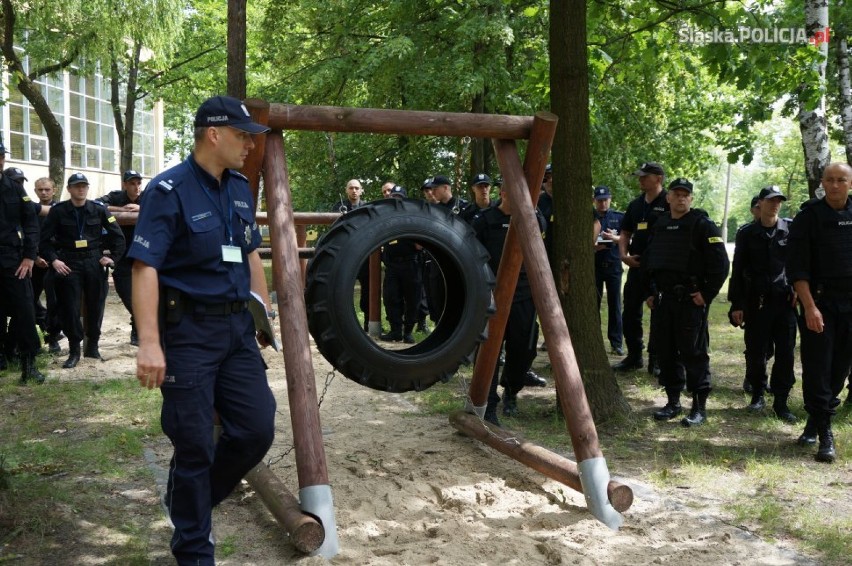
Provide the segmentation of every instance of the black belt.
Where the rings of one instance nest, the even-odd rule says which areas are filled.
[[[103,255],[103,251],[96,249],[94,250],[77,251],[75,250],[60,250],[58,254],[60,259],[81,259],[91,257],[99,257]]]
[[[236,301],[220,303],[203,303],[195,301],[184,294],[181,298],[180,303],[180,308],[182,312],[186,314],[207,315],[227,315],[242,312],[248,308],[248,301]]]

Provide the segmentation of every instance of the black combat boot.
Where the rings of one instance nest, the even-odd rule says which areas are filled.
[[[509,388],[504,388],[504,393],[502,398],[503,406],[503,415],[509,417],[514,417],[518,415],[517,398],[517,392]]]
[[[815,418],[809,415],[808,417],[802,434],[798,437],[797,442],[800,446],[811,446],[816,444],[818,431],[817,430],[817,424]]]
[[[80,360],[81,355],[81,351],[79,342],[75,343],[69,341],[69,355],[66,361],[64,362],[62,367],[68,369],[76,367]]]
[[[417,343],[412,334],[414,328],[406,327],[403,333],[402,341],[407,344],[412,344]]]
[[[755,391],[752,395],[751,403],[747,406],[747,410],[753,412],[761,412],[766,406],[766,402],[764,396],[762,392],[759,393]]]
[[[791,412],[787,404],[788,394],[780,394],[775,395],[773,402],[773,409],[777,418],[788,423],[794,423],[798,421],[796,415]]]
[[[83,357],[88,358],[92,358],[102,360],[102,358],[99,352],[99,345],[97,340],[89,339],[86,345]]]
[[[402,328],[398,326],[393,326],[389,332],[380,334],[380,340],[385,341],[393,341],[398,342],[403,340]]]
[[[421,332],[428,335],[431,331],[425,319],[423,319],[417,322],[417,331]]]
[[[681,421],[682,426],[686,427],[699,426],[704,424],[707,420],[706,411],[706,401],[709,395],[709,391],[701,391],[693,394],[693,404],[690,412],[688,416],[684,417]]]
[[[682,407],[680,403],[680,389],[667,389],[668,402],[665,406],[653,414],[654,419],[660,421],[665,421],[670,420],[678,416],[682,413]]]
[[[497,415],[497,401],[491,401],[490,397],[489,395],[489,400],[487,403],[483,418],[483,420],[489,423],[497,426],[501,426],[500,422]],[[495,396],[496,399],[496,393]]]
[[[43,384],[45,380],[45,377],[38,369],[35,362],[35,354],[22,354],[20,360],[22,372],[21,373],[20,384],[24,385],[30,380],[34,381],[38,384]]]
[[[612,370],[619,372],[627,372],[642,368],[643,366],[643,362],[641,354],[636,354],[629,352],[625,358],[616,364],[612,366]]]
[[[524,386],[541,387],[546,387],[548,384],[547,380],[539,375],[531,369],[526,372],[524,379]]]
[[[824,416],[818,427],[818,433],[819,443],[818,450],[815,456],[816,461],[828,463],[833,463],[836,457],[836,453],[834,443],[833,432],[831,426],[830,416]]]

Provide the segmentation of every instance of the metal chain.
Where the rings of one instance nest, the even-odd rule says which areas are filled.
[[[320,409],[327,393],[336,375],[336,370],[333,368],[326,374],[324,386],[317,403],[317,408]],[[292,444],[281,453],[267,460],[267,465],[271,466],[281,461],[294,450],[295,446]],[[286,416],[281,410],[276,410],[277,414],[282,417]]]

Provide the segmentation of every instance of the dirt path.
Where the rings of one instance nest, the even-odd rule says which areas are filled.
[[[723,564],[813,564],[810,560],[778,544],[769,544],[728,523],[720,501],[704,498],[692,490],[660,490],[631,478],[618,478],[632,487],[636,498],[621,530],[614,533],[590,516],[581,495],[457,433],[443,417],[422,414],[403,397],[366,389],[338,375],[333,379],[320,409],[341,551],[331,564],[385,565],[456,564]],[[219,565],[325,564],[321,557],[305,557],[296,552],[255,493],[245,484],[215,511],[214,527]],[[134,349],[127,345],[128,324],[121,306],[111,299],[104,324],[103,363],[86,362],[84,374],[97,378],[134,375]],[[272,471],[294,492],[298,491],[294,453],[281,457],[292,444],[283,365],[280,355],[270,351],[264,353],[270,367],[269,380],[279,402],[278,434],[270,454]],[[149,557],[152,564],[172,564],[167,544],[172,532],[164,519],[157,519],[150,530]],[[161,483],[171,450],[165,438],[160,438],[150,444],[146,459]],[[158,508],[157,484],[138,492],[116,495],[132,499],[148,511]],[[313,357],[318,391],[322,391],[330,366],[315,353]],[[80,378],[81,373],[50,369],[62,379]],[[550,390],[539,390],[538,395],[550,395]]]

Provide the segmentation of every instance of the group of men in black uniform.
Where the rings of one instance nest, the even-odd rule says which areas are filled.
[[[39,203],[30,201],[23,186],[27,179],[19,168],[5,170],[0,181],[4,195],[0,245],[5,287],[2,323],[4,350],[18,352],[22,369],[21,383],[32,381],[43,383],[45,378],[35,366],[35,355],[42,348],[37,328],[41,329],[50,354],[62,352],[58,342],[64,335],[69,341],[69,355],[62,367],[74,368],[82,356],[100,359],[99,344],[105,301],[108,290],[108,268],[115,267],[114,278],[116,288],[132,317],[130,274],[131,260],[125,258],[126,240],[132,238],[133,226],[120,228],[110,210],[138,210],[142,176],[132,169],[123,173],[123,188],[94,201],[88,200],[89,181],[82,173],[74,173],[68,178],[67,189],[71,198],[58,204],[54,202],[55,188],[52,180],[45,177],[34,182]],[[86,310],[85,329],[80,319],[83,303]],[[0,370],[7,365],[6,356],[0,354]],[[137,344],[135,328],[132,324],[131,344]],[[7,334],[5,315],[12,315]],[[46,297],[46,308],[39,300],[43,291]],[[5,149],[0,146],[1,154],[5,160]],[[85,352],[80,348],[85,338]]]
[[[852,169],[845,163],[832,163],[824,170],[822,185],[826,196],[806,201],[793,221],[778,214],[786,197],[777,186],[764,187],[752,201],[754,220],[737,231],[729,293],[731,325],[744,327],[746,370],[744,389],[753,395],[747,409],[758,413],[766,407],[766,394],[773,394],[772,410],[777,418],[793,424],[797,421],[788,404],[794,381],[794,355],[797,327],[801,336],[802,385],[807,421],[798,442],[803,446],[819,444],[815,459],[832,463],[836,457],[831,421],[840,403],[839,396],[852,368],[852,207]],[[692,409],[680,422],[685,426],[701,425],[706,419],[706,404],[711,388],[708,351],[707,310],[728,275],[728,258],[718,229],[702,210],[691,208],[693,185],[688,179],[678,178],[662,189],[664,171],[658,163],[646,163],[636,172],[643,194],[629,203],[618,240],[621,259],[629,267],[624,292],[623,326],[628,355],[613,368],[620,371],[642,368],[642,302],[650,306],[649,372],[657,373],[669,400],[653,417],[663,422],[682,415],[680,396],[685,389],[692,395]],[[768,361],[774,357],[771,375],[767,376]]]

